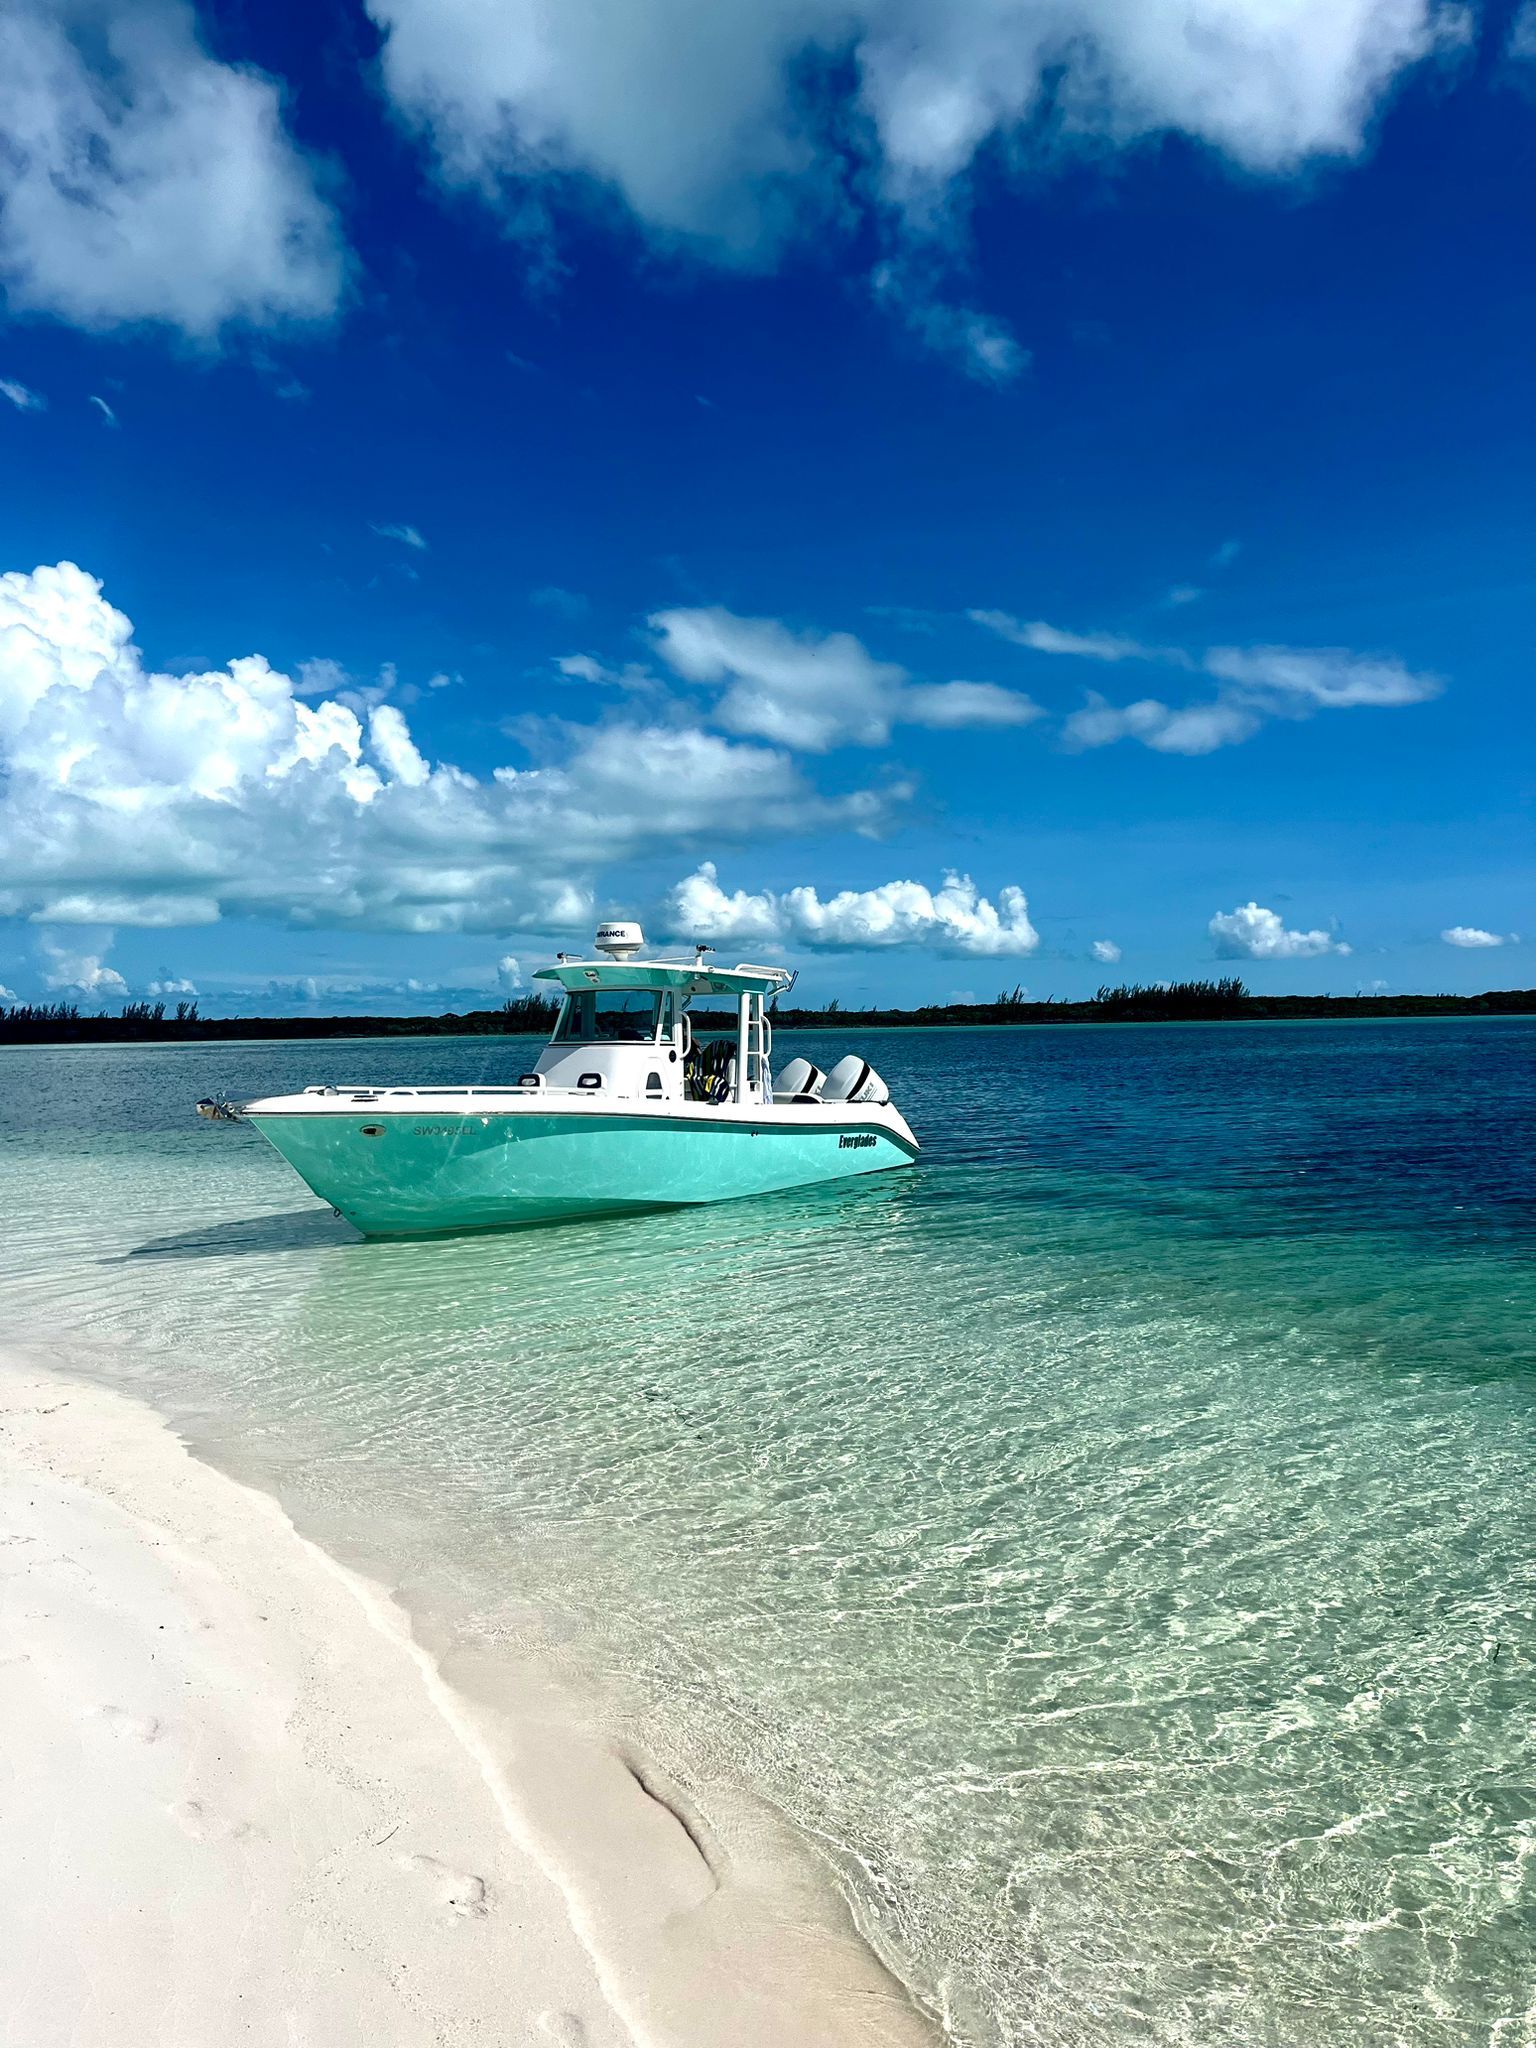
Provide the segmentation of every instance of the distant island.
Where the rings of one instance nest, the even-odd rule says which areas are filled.
[[[1104,986],[1086,1001],[1029,1000],[1021,988],[1002,992],[990,1002],[949,1003],[908,1009],[846,1008],[835,999],[822,1009],[770,1006],[771,1021],[782,1031],[1070,1024],[1536,1014],[1536,989],[1491,991],[1476,995],[1402,994],[1287,996],[1254,995],[1237,977],[1217,980]],[[138,1042],[484,1035],[547,1035],[554,1023],[558,999],[525,994],[488,1010],[433,1016],[288,1016],[206,1017],[196,1001],[125,1003],[117,1013],[83,1011],[72,1003],[17,1004],[0,1011],[0,1043]],[[734,1029],[734,1013],[694,1012],[696,1024],[703,1028]]]

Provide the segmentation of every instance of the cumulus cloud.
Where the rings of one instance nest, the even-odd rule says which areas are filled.
[[[903,666],[878,660],[850,633],[796,633],[777,620],[742,618],[720,607],[661,611],[650,618],[660,656],[685,681],[721,688],[712,714],[725,729],[806,751],[824,751],[840,745],[884,746],[897,721],[938,728],[991,728],[1028,723],[1042,714],[1026,696],[986,683],[962,681],[914,686]]]
[[[4,985],[0,983],[0,1003],[11,1004],[20,1003],[21,999],[17,993]]]
[[[1122,959],[1122,949],[1116,942],[1109,940],[1097,940],[1092,943],[1090,950],[1093,959],[1100,964],[1116,964]]]
[[[1351,946],[1336,939],[1332,933],[1321,929],[1306,931],[1287,929],[1278,913],[1250,901],[1247,905],[1213,916],[1207,927],[1219,958],[1284,959],[1350,954]]]
[[[1465,10],[1422,0],[1084,0],[746,0],[702,13],[687,0],[586,0],[553,9],[532,0],[368,0],[369,13],[385,32],[384,80],[397,105],[432,137],[445,176],[511,202],[520,183],[542,174],[580,174],[615,190],[650,229],[695,238],[737,258],[770,250],[843,191],[837,143],[865,150],[873,180],[891,203],[922,222],[947,205],[984,146],[1052,117],[1039,145],[1124,143],[1178,129],[1255,172],[1288,172],[1312,156],[1350,157],[1363,150],[1372,113],[1404,70],[1465,33]],[[806,58],[845,59],[861,123],[851,137],[846,119],[820,123],[803,90]]]
[[[1515,934],[1500,934],[1476,927],[1459,925],[1442,930],[1440,936],[1443,942],[1459,948],[1471,949],[1494,948],[1503,946],[1506,942],[1515,943],[1519,936]]]
[[[949,871],[937,892],[912,881],[891,881],[866,890],[844,890],[824,901],[813,887],[796,887],[782,893],[724,892],[714,864],[707,861],[672,890],[665,910],[673,931],[690,939],[800,944],[838,950],[864,950],[916,945],[946,955],[998,956],[1031,954],[1040,943],[1023,892],[1012,885],[999,890],[996,906],[980,894],[970,877]]]
[[[962,248],[972,171],[984,152],[1022,176],[1059,162],[1065,151],[1123,148],[1168,131],[1184,134],[1250,173],[1285,176],[1314,158],[1353,158],[1365,149],[1372,117],[1407,69],[1465,35],[1466,11],[1443,0],[999,0],[743,0],[701,9],[694,0],[365,0],[383,34],[383,84],[406,120],[428,137],[444,180],[477,193],[548,262],[549,194],[618,199],[663,246],[685,244],[714,261],[769,267],[795,238],[876,227],[897,267],[879,291],[916,332],[971,373],[1002,382],[1022,367],[1023,353],[1003,328],[932,289],[933,250]]]
[[[146,993],[153,998],[196,998],[199,993],[197,985],[183,976],[151,980]]]
[[[120,974],[104,964],[103,955],[107,941],[98,935],[94,941],[95,951],[50,934],[42,934],[37,950],[43,963],[43,982],[49,991],[95,1001],[117,1000],[128,997],[128,985]]]
[[[253,654],[210,672],[176,676],[152,671],[132,643],[132,625],[85,572],[68,563],[0,577],[0,911],[49,923],[175,925],[247,914],[318,924],[421,931],[565,930],[588,921],[600,867],[647,849],[684,849],[706,835],[742,840],[819,830],[879,831],[908,793],[900,786],[824,797],[809,786],[787,752],[687,726],[633,722],[549,727],[546,761],[478,776],[427,757],[398,705],[302,696],[296,683]]]
[[[346,270],[337,226],[310,167],[285,133],[278,87],[253,69],[219,63],[202,48],[192,7],[183,0],[12,0],[0,14],[0,270],[12,306],[94,328],[137,322],[164,323],[201,342],[213,341],[227,325],[324,320],[338,305]]]
[[[495,984],[502,993],[509,995],[522,988],[523,982],[519,961],[516,957],[509,954],[501,957],[495,971]]]
[[[18,410],[24,412],[34,412],[46,409],[47,402],[44,397],[18,381],[0,378],[0,395]]]
[[[431,780],[432,769],[412,739],[404,714],[395,706],[386,703],[374,706],[369,717],[369,737],[373,755],[387,776],[400,787],[419,788]]]
[[[1063,736],[1071,747],[1093,748],[1131,737],[1158,751],[1197,755],[1246,740],[1271,718],[1301,719],[1320,709],[1398,707],[1428,701],[1444,688],[1439,676],[1411,670],[1396,657],[1356,653],[1342,648],[1302,649],[1279,646],[1214,647],[1197,656],[1180,647],[1151,645],[1113,634],[1072,632],[1040,622],[1022,622],[1002,611],[972,610],[969,618],[1011,642],[1040,653],[1111,663],[1132,660],[1207,676],[1220,685],[1214,697],[1176,706],[1151,697],[1118,706],[1090,690],[1082,707],[1064,721]]]

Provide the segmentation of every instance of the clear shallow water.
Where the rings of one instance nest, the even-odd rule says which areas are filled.
[[[525,1048],[483,1041],[0,1052],[0,1197],[11,1330],[112,1340],[113,1369],[283,1496],[310,1528],[386,1555],[413,1599],[475,1640],[537,1649],[592,1674],[677,1773],[697,1784],[744,1778],[828,1846],[883,1943],[975,2043],[1496,2044],[1536,2039],[1536,1796],[1533,1748],[1536,1024],[1517,1021],[886,1034],[870,1048],[928,1149],[916,1171],[717,1209],[434,1244],[363,1244],[316,1206],[253,1132],[196,1124],[189,1103],[218,1085],[245,1096],[316,1079],[508,1079]]]

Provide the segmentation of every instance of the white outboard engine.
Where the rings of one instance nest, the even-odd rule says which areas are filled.
[[[825,1073],[805,1058],[795,1058],[787,1063],[774,1079],[774,1098],[777,1102],[818,1099],[826,1079]]]
[[[821,1091],[821,1099],[825,1101],[845,1101],[853,1104],[884,1105],[890,1101],[889,1089],[867,1061],[851,1053],[836,1063],[827,1076]]]

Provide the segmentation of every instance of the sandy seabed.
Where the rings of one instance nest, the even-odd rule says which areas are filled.
[[[392,1597],[300,1536],[275,1501],[202,1463],[142,1404],[70,1374],[67,1356],[26,1352],[0,1361],[0,2044],[13,2048],[206,2048],[227,2042],[320,2048],[559,2043],[565,2048],[929,2048],[941,2038],[857,1935],[823,1874],[743,1810],[721,1828],[637,1755],[564,1717],[556,1691],[501,1711],[448,1686]]]

